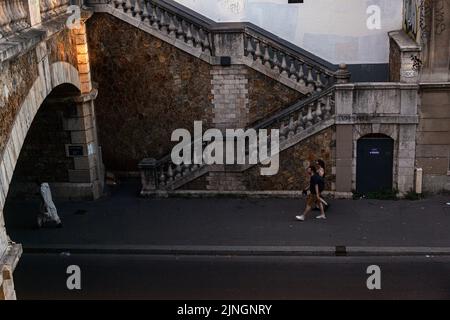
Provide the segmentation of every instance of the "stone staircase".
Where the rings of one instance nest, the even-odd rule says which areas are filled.
[[[297,144],[311,136],[335,124],[335,86],[314,95],[274,114],[250,127],[255,130],[266,129],[278,129],[280,141],[279,146],[279,153]],[[154,194],[156,190],[163,190],[168,191],[175,190],[206,174],[214,172],[225,172],[229,173],[246,171],[253,166],[247,160],[245,165],[206,165],[189,164],[175,165],[171,160],[171,156],[167,155],[160,160],[150,159],[144,159],[139,165],[142,176],[142,188],[141,195],[144,196]],[[203,143],[203,151],[207,144]],[[193,144],[190,145],[191,149],[193,149]]]
[[[274,79],[293,89],[306,95],[320,91],[331,86],[336,82],[335,67],[327,62],[264,30],[250,23],[217,23],[171,0],[87,0],[87,4],[97,12],[108,13],[208,63],[212,65],[245,65]]]
[[[335,123],[334,93],[334,85],[347,82],[350,76],[344,64],[336,71],[333,65],[250,23],[217,23],[171,0],[87,0],[87,5],[99,13],[107,13],[144,31],[213,66],[227,67],[233,65],[243,65],[263,74],[305,95],[304,99],[248,127],[256,130],[263,129],[280,129],[280,152],[329,127]],[[161,159],[143,159],[139,165],[142,175],[142,195],[152,194],[157,190],[169,191],[178,189],[207,174],[211,177],[216,173],[226,173],[230,175],[248,170],[253,165],[208,165],[192,164],[174,165],[169,154]],[[237,184],[234,189],[242,189]]]

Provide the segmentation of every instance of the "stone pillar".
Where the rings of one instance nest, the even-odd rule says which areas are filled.
[[[248,90],[248,76],[246,67],[235,65],[230,67],[214,66],[211,71],[212,78],[211,82],[212,86],[213,102],[213,123],[215,127],[222,130],[226,129],[245,128],[247,123],[249,109]]]
[[[401,196],[405,195],[408,191],[414,191],[414,179],[415,165],[416,139],[416,135],[417,125],[413,124],[411,125],[400,125],[399,128],[398,154],[398,158],[397,183],[397,188],[400,195]]]
[[[73,158],[74,162],[74,169],[70,169],[68,173],[71,193],[77,193],[77,197],[95,199],[101,196],[103,188],[103,178],[104,172],[98,145],[97,131],[95,118],[94,101],[97,95],[97,90],[95,89],[90,92],[74,99],[75,104],[74,111],[70,116],[64,118],[64,130],[70,131],[71,137],[71,144],[66,145],[66,155]]]
[[[75,41],[77,53],[77,63],[81,86],[81,96],[74,98],[75,105],[75,112],[64,119],[64,129],[71,132],[71,144],[66,146],[66,154],[74,159],[74,169],[69,171],[69,177],[70,189],[77,190],[77,197],[96,199],[100,197],[103,191],[104,183],[104,171],[98,141],[94,102],[98,92],[93,87],[91,79],[89,57],[85,22],[92,14],[92,12],[86,11],[82,11],[82,18],[79,29],[73,29],[72,32]]]
[[[11,242],[9,242],[6,250],[4,254],[0,258],[0,300],[16,300],[16,295],[13,278],[13,273],[16,267],[22,253],[22,246]]]
[[[214,66],[211,71],[212,80],[213,110],[213,124],[215,128],[219,129],[225,134],[225,129],[245,129],[247,125],[249,109],[248,88],[248,73],[245,66],[233,65],[229,66]],[[241,191],[246,189],[242,183],[243,179],[241,172],[226,172],[226,167],[224,172],[210,172],[207,178],[208,183],[207,190],[228,191]]]
[[[336,129],[336,182],[335,189],[337,193],[350,193],[352,190],[352,175],[353,153],[353,125],[337,125]]]
[[[336,142],[335,161],[336,165],[335,170],[336,180],[335,191],[338,193],[349,193],[352,191],[353,161],[353,125],[345,124],[339,124],[339,119],[347,120],[353,113],[353,101],[354,85],[350,84],[341,84],[336,86],[335,101],[335,107],[337,120],[336,127]]]
[[[231,58],[240,60],[244,55],[245,50],[244,39],[244,35],[243,30],[237,30],[237,32],[224,32],[216,31],[214,34],[214,48],[215,56],[219,58],[224,56],[233,57]],[[235,63],[233,59],[231,63]]]
[[[141,195],[145,195],[154,191],[157,189],[157,178],[158,180],[156,169],[157,164],[157,160],[153,158],[146,158],[140,162],[138,166],[140,170],[141,176],[141,183],[142,187],[141,191]]]
[[[414,83],[418,82],[420,66],[420,53],[421,49],[419,45],[408,36],[403,30],[389,32],[390,42],[390,81],[395,82]]]

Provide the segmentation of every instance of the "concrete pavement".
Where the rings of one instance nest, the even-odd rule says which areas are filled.
[[[94,202],[56,202],[64,225],[62,229],[34,230],[37,204],[35,200],[8,201],[5,212],[6,227],[12,240],[23,244],[26,252],[58,252],[65,251],[93,253],[103,252],[118,253],[132,252],[146,254],[178,254],[195,253],[199,254],[286,255],[334,255],[337,249],[342,254],[359,255],[396,254],[425,255],[450,255],[450,208],[447,204],[449,197],[437,196],[418,201],[332,200],[327,221],[316,220],[313,213],[306,222],[296,222],[295,217],[304,207],[304,199],[243,199],[229,198],[185,199],[181,198],[159,199],[143,199],[138,197],[139,184],[127,183],[115,190],[107,197]]]

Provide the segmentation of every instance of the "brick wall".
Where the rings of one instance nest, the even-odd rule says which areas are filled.
[[[304,97],[301,93],[286,86],[277,81],[270,78],[252,69],[248,68],[248,92],[249,106],[248,123],[252,123],[262,118],[283,108],[290,106]]]
[[[314,161],[318,159],[324,160],[326,165],[326,190],[331,190],[335,178],[332,172],[332,167],[334,166],[333,153],[335,142],[333,141],[334,137],[334,128],[329,128],[321,132],[280,153],[280,169],[277,175],[271,176],[261,176],[259,166],[254,167],[245,172],[245,185],[248,190],[271,191],[294,190],[301,190],[310,182],[306,175],[306,168]]]

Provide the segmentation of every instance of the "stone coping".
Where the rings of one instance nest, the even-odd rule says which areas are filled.
[[[67,13],[54,19],[45,22],[41,24],[10,36],[0,43],[0,63],[1,63],[14,58],[35,47],[40,42],[51,37],[62,30],[65,26],[66,21],[69,16]]]
[[[410,90],[419,90],[419,84],[412,83],[390,82],[360,82],[362,83],[339,84],[335,84],[336,90],[387,90],[391,89]]]
[[[421,46],[419,45],[412,39],[402,30],[398,30],[396,31],[392,31],[388,33],[389,38],[395,42],[398,46],[401,52],[420,52],[421,50]]]

